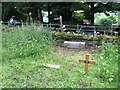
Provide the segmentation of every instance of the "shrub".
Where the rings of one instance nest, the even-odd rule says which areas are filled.
[[[104,26],[111,26],[113,22],[112,21],[112,20],[108,18],[104,18],[100,20],[100,24]]]
[[[105,38],[107,41],[110,40],[114,41],[118,40],[118,36],[112,36],[104,35],[100,35],[94,36],[89,34],[87,35],[83,34],[69,33],[69,34],[65,32],[52,32],[52,36],[54,39],[58,39],[71,40],[95,40],[100,41],[100,40]]]
[[[73,17],[74,21],[79,22],[81,22],[85,17],[86,16],[82,13],[73,13]]]
[[[113,16],[112,16],[107,17],[112,20],[112,24],[113,22],[114,24],[118,22],[117,21],[115,17]]]

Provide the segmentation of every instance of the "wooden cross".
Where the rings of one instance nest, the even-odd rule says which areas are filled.
[[[97,63],[93,60],[89,60],[90,56],[88,53],[86,56],[86,60],[79,60],[79,62],[85,63],[85,68],[84,69],[86,75],[88,72],[88,64],[93,64]]]

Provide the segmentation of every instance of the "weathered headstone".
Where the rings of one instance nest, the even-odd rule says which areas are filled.
[[[85,48],[85,42],[76,42],[68,41],[64,41],[64,46],[68,48],[74,48],[72,49],[77,48],[75,49],[80,48]]]
[[[98,41],[86,41],[87,45],[95,45],[97,42]]]
[[[59,65],[51,64],[47,64],[43,66],[46,66],[44,67],[54,68],[58,69],[62,67]]]
[[[85,47],[85,42],[81,42],[80,44],[80,48],[84,49]]]

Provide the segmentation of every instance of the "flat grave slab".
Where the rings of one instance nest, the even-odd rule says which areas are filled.
[[[52,64],[45,64],[47,65],[42,65],[49,68],[54,68],[58,69],[62,67],[60,65]]]
[[[81,42],[69,41],[64,41],[64,46],[68,48],[74,49],[85,48],[85,42]]]

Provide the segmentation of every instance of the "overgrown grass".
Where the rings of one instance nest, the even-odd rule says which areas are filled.
[[[114,87],[113,86],[118,84],[118,62],[119,58],[117,57],[119,57],[118,48],[118,44],[114,43],[107,43],[103,42],[101,47],[99,48],[101,48],[101,52],[97,52],[96,56],[95,54],[95,58],[97,61],[96,67],[95,71],[99,71],[96,73],[96,76],[100,79],[102,80],[100,81],[106,84],[110,87]]]
[[[49,50],[49,47],[51,43],[52,38],[50,32],[41,26],[40,27],[33,25],[31,26],[24,26],[20,28],[15,28],[11,31],[7,32],[3,32],[2,42],[3,50],[3,60],[8,59],[17,58],[19,57],[20,59],[20,57],[24,58],[29,56],[40,55],[41,55],[41,53]]]
[[[79,63],[79,59],[85,58],[83,57],[85,56],[80,56],[80,58],[75,58],[74,55],[69,54],[66,56],[54,52],[53,49],[55,46],[52,45],[52,37],[51,33],[48,29],[44,28],[41,26],[37,26],[33,24],[34,25],[28,26],[16,27],[11,30],[13,31],[6,32],[6,31],[2,33],[2,76],[3,74],[2,80],[3,88],[34,88],[32,87],[41,88],[98,88],[113,87],[117,87],[117,82],[118,78],[117,77],[118,67],[117,62],[118,64],[118,46],[114,44],[103,43],[101,47],[101,51],[92,57],[90,58],[96,60],[96,64],[94,65],[90,65],[88,75],[84,75],[83,69],[85,64]],[[43,64],[56,64],[61,65],[61,69],[48,68],[44,67]]]

